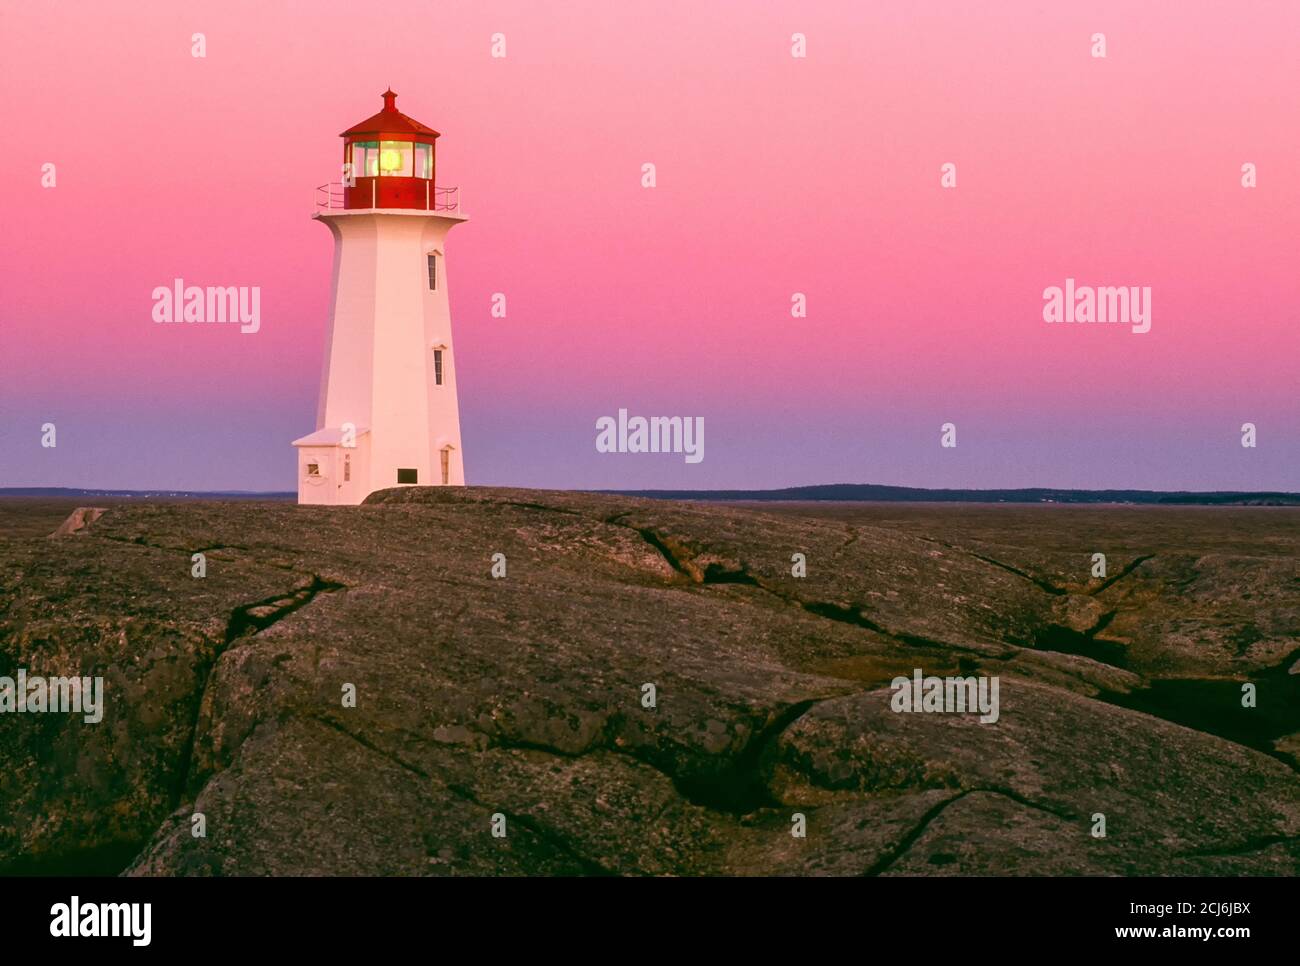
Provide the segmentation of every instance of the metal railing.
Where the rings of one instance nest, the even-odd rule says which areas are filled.
[[[460,208],[459,187],[437,187],[426,181],[425,210],[458,212]],[[315,207],[319,209],[343,209],[345,205],[344,185],[338,181],[318,186],[315,190]],[[371,181],[371,208],[376,207],[376,180]]]
[[[426,191],[426,203],[429,210],[436,210],[459,211],[460,207],[458,187],[438,187],[434,186],[431,195]]]
[[[316,188],[315,204],[318,209],[344,208],[344,196],[342,183],[327,183]]]

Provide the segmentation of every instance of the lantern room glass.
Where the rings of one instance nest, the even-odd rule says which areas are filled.
[[[379,176],[406,177],[413,177],[413,146],[412,142],[388,141],[380,141],[379,152]]]
[[[362,141],[352,143],[352,177],[376,177],[379,173],[379,141]]]
[[[433,178],[433,160],[432,145],[418,142],[415,145],[415,176],[427,180]]]

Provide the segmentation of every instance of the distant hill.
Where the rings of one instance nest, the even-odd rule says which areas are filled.
[[[182,499],[235,499],[280,500],[296,499],[297,494],[293,492],[215,491],[160,490],[136,490],[90,489],[55,487],[0,487],[0,497],[44,497],[48,498],[99,497],[155,499],[159,498]]]
[[[1300,493],[1225,491],[1202,492],[1135,490],[1090,490],[1035,488],[1011,489],[933,489],[867,484],[827,484],[764,490],[618,490],[604,492],[653,498],[681,500],[736,501],[951,502],[991,503],[1150,504],[1268,506],[1300,506]]]

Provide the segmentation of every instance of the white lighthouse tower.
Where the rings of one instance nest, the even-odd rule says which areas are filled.
[[[317,188],[317,213],[312,217],[329,227],[335,242],[331,307],[315,432],[294,441],[298,456],[298,502],[305,504],[358,504],[374,490],[401,485],[464,485],[464,477],[444,245],[449,230],[467,218],[460,213],[458,189],[434,187],[436,131],[396,111],[394,92],[388,90],[382,111],[344,132],[344,182]]]

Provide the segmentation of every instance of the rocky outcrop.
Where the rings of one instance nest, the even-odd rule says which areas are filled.
[[[106,512],[106,508],[88,507],[79,507],[71,513],[68,517],[50,536],[57,537],[78,533],[85,529]]]
[[[802,515],[591,494],[476,488],[384,490],[356,509],[208,502],[115,507],[75,540],[0,541],[0,673],[103,675],[107,700],[101,723],[66,714],[0,714],[0,872],[90,871],[141,874],[1293,874],[1300,869],[1300,790],[1295,769],[1300,580],[1296,572],[1297,529],[1281,553],[1200,552],[1197,534],[1156,527],[1104,584],[1073,577],[1063,548],[1044,536],[962,534],[962,506],[935,532]],[[1002,708],[994,724],[970,714],[895,713],[890,680],[920,667],[925,674],[998,676]],[[1241,684],[1257,685],[1258,707],[1241,708]],[[792,576],[792,555],[805,557],[807,576]],[[194,553],[202,553],[207,575],[194,577]]]

